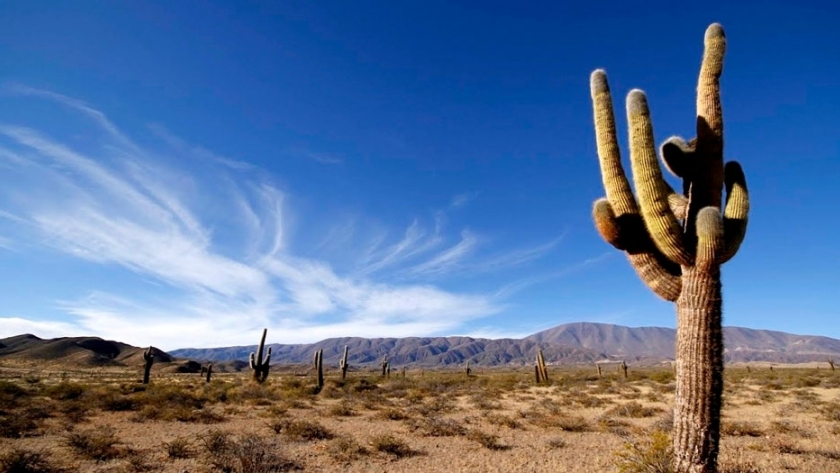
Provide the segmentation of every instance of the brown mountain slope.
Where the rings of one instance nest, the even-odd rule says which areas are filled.
[[[25,363],[40,362],[50,365],[59,365],[88,367],[101,366],[135,366],[143,364],[143,353],[145,349],[131,346],[120,342],[105,340],[98,337],[67,337],[52,339],[42,339],[32,334],[25,334],[0,340],[0,359]],[[158,349],[152,348],[156,363],[170,363],[174,360],[170,355]]]

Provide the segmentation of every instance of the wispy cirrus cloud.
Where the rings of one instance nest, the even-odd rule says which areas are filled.
[[[94,280],[80,282],[85,289],[72,298],[46,296],[43,304],[67,315],[50,320],[0,316],[0,337],[33,331],[44,336],[90,334],[141,345],[154,344],[163,348],[251,344],[262,327],[268,327],[277,342],[310,342],[329,337],[434,335],[454,330],[466,323],[505,310],[504,290],[471,294],[431,283],[447,275],[487,272],[527,265],[554,250],[563,237],[531,247],[480,253],[485,237],[464,227],[456,238],[447,234],[447,211],[464,206],[475,194],[456,195],[446,209],[434,211],[430,222],[416,217],[393,239],[385,226],[360,234],[357,219],[347,219],[313,247],[360,255],[350,269],[339,273],[320,251],[305,257],[290,240],[289,196],[264,169],[238,159],[222,156],[181,139],[159,125],[150,126],[158,142],[138,144],[102,112],[77,99],[20,85],[4,89],[7,95],[45,101],[63,109],[77,128],[81,123],[88,127],[81,140],[54,131],[46,132],[38,124],[0,123],[0,164],[9,178],[0,192],[0,248],[47,248],[63,258],[104,268],[120,267],[137,276],[131,281],[104,289]]]
[[[167,148],[165,157],[196,155],[215,159],[161,159],[161,151],[149,151],[133,141],[100,112],[78,100],[50,92],[18,87],[5,91],[56,103],[89,120],[95,141],[78,148],[70,140],[42,132],[35,127],[16,124],[0,124],[4,166],[22,178],[18,187],[12,181],[2,194],[2,211],[9,216],[0,228],[14,227],[42,245],[70,258],[104,266],[120,266],[137,274],[144,291],[129,286],[117,294],[93,288],[75,299],[59,301],[56,306],[72,317],[62,320],[21,322],[21,317],[2,319],[3,333],[27,327],[45,333],[91,333],[145,345],[149,343],[172,348],[186,344],[182,333],[190,333],[191,344],[252,343],[253,332],[264,325],[282,334],[283,339],[301,341],[323,336],[425,333],[448,329],[470,319],[494,313],[502,308],[485,295],[462,294],[423,284],[401,284],[370,280],[359,275],[338,275],[326,261],[296,256],[285,239],[286,194],[275,185],[254,176],[244,179],[229,176],[230,172],[247,173],[251,165],[230,165],[239,161],[216,156],[157,127],[156,134]],[[401,242],[381,253],[370,269],[387,266],[418,253],[416,227]],[[227,209],[225,224],[234,223],[240,238],[220,239],[199,209],[221,205]],[[166,291],[158,294],[140,279],[161,282]],[[258,251],[252,252],[236,242],[247,242]],[[201,172],[195,172],[196,161],[204,164]],[[190,166],[174,167],[172,163],[189,162]]]

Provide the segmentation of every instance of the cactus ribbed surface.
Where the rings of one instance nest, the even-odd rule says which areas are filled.
[[[147,350],[145,350],[143,354],[144,362],[144,371],[143,384],[148,384],[150,377],[150,370],[153,364],[154,356],[151,345]]]
[[[676,303],[677,315],[676,387],[674,415],[674,469],[679,472],[716,472],[719,446],[721,398],[723,387],[723,353],[720,266],[736,254],[745,236],[749,203],[744,174],[738,162],[723,160],[723,127],[719,80],[722,72],[726,42],[723,27],[713,23],[706,31],[704,52],[697,89],[696,138],[687,142],[677,137],[670,138],[661,147],[661,156],[667,170],[683,181],[681,192],[675,192],[664,179],[657,160],[650,112],[645,94],[639,90],[630,91],[626,103],[629,131],[631,165],[637,198],[633,194],[621,163],[611,96],[605,72],[599,69],[592,73],[590,81],[599,160],[606,197],[595,201],[593,211],[596,228],[605,241],[627,254],[630,263],[647,286],[663,299]],[[722,192],[725,187],[727,197],[721,213]]]
[[[252,372],[254,380],[259,383],[263,383],[267,379],[269,372],[269,366],[271,354],[271,347],[268,347],[266,356],[263,358],[265,340],[267,333],[267,329],[264,329],[258,348],[257,353],[252,352],[249,358],[249,362]]]

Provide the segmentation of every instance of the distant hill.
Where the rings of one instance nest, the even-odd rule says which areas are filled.
[[[315,350],[324,349],[324,364],[336,367],[345,345],[349,347],[349,363],[356,367],[377,365],[386,353],[393,367],[409,365],[427,367],[460,365],[468,361],[474,366],[520,366],[532,364],[538,349],[542,349],[549,364],[588,364],[605,360],[624,360],[637,365],[650,365],[673,360],[675,349],[675,329],[659,327],[630,327],[607,324],[581,322],[561,325],[520,339],[489,339],[454,336],[447,337],[365,338],[354,337],[326,339],[312,344],[272,344],[272,364],[310,364]],[[27,334],[0,340],[0,361],[73,366],[142,366],[142,348],[94,337],[61,338],[46,340]],[[840,340],[819,336],[795,335],[782,332],[725,326],[725,362],[764,362],[785,363],[822,362],[830,358],[840,359]],[[238,372],[248,369],[248,355],[256,349],[256,345],[202,349],[186,348],[164,352],[154,348],[157,363],[153,369],[176,372],[198,372],[202,364],[212,360],[216,372]]]
[[[114,341],[104,340],[98,337],[67,337],[52,339],[42,339],[30,333],[0,340],[0,361],[23,365],[37,364],[44,367],[57,368],[127,366],[140,366],[144,364],[143,353],[145,349]],[[197,372],[201,367],[199,363],[176,359],[167,353],[156,348],[151,348],[155,358],[154,371]]]
[[[376,364],[386,352],[394,366],[408,364],[427,366],[441,366],[464,363],[468,359],[475,365],[495,366],[500,365],[531,365],[537,349],[542,348],[548,363],[578,364],[610,359],[632,361],[637,364],[653,364],[674,359],[676,330],[670,328],[654,327],[630,327],[608,324],[580,322],[562,325],[536,333],[522,339],[486,339],[466,337],[348,338],[333,338],[310,344],[283,345],[272,344],[272,361],[278,363],[309,363],[315,350],[324,348],[324,363],[337,364],[345,345],[349,347],[350,364]],[[725,361],[729,363],[738,362],[753,362],[800,363],[826,360],[830,357],[840,358],[840,340],[820,336],[794,335],[781,332],[734,327],[724,327]],[[256,346],[204,349],[180,349],[169,352],[174,356],[208,360],[246,360]]]

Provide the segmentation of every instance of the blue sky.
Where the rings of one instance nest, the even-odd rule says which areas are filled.
[[[705,28],[716,20],[726,28],[728,47],[722,82],[726,157],[741,161],[753,200],[747,236],[738,256],[724,266],[724,324],[840,337],[837,290],[840,249],[830,238],[840,230],[831,210],[840,199],[836,181],[840,173],[840,34],[836,2],[765,2],[759,10],[748,2],[627,5],[623,2],[574,7],[551,2],[339,2],[46,2],[33,0],[0,5],[0,337],[29,332],[48,337],[86,334],[164,348],[253,344],[265,326],[273,343],[299,343],[340,336],[522,336],[567,322],[594,321],[636,326],[675,326],[675,308],[644,287],[622,255],[599,238],[590,217],[592,202],[602,195],[588,85],[591,70],[606,68],[617,107],[632,87],[648,93],[657,143],[672,135],[693,136],[695,90]],[[627,160],[625,112],[616,108],[620,139]]]

